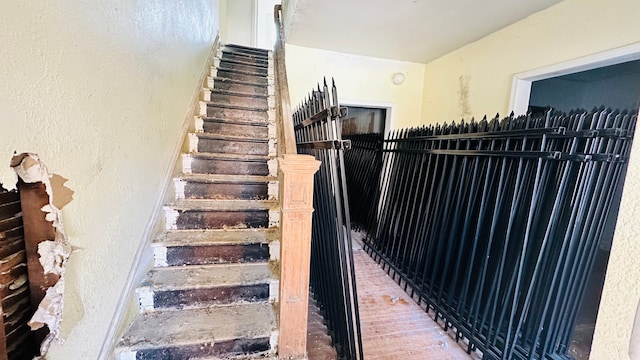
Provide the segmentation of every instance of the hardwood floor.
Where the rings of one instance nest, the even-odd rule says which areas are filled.
[[[413,300],[386,273],[354,240],[354,260],[360,311],[362,339],[365,359],[370,360],[388,360],[395,359],[412,360],[459,360],[480,359],[477,355],[468,355],[458,343],[452,338]]]

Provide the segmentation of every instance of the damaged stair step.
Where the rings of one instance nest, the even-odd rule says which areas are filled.
[[[237,107],[227,106],[217,106],[214,104],[206,104],[199,115],[203,116],[229,120],[231,121],[260,122],[269,123],[269,115],[267,110],[263,109],[254,109]]]
[[[279,231],[274,228],[259,228],[255,229],[218,229],[196,230],[169,230],[153,241],[154,264],[156,267],[215,264],[262,262],[279,259]]]
[[[232,57],[228,53],[226,57],[220,53],[218,60],[227,64],[239,65],[248,66],[254,69],[263,70],[268,71],[269,67],[268,65],[268,61],[257,61],[249,59],[245,61],[246,58],[238,57]]]
[[[205,88],[204,100],[207,101],[227,102],[232,101],[237,102],[246,106],[251,106],[263,109],[269,107],[269,101],[268,87],[263,87],[261,92],[256,92],[256,89],[247,89],[247,91],[241,91],[237,89],[232,89],[216,88],[214,83],[214,87],[210,88]],[[245,101],[253,101],[253,105]]]
[[[170,230],[165,232],[153,241],[153,246],[169,247],[176,246],[186,246],[190,245],[195,246],[228,245],[257,244],[268,244],[279,239],[279,233],[277,228],[260,228],[256,229],[220,229],[198,230]]]
[[[252,61],[260,63],[264,63],[269,61],[270,57],[268,53],[260,53],[248,51],[243,51],[239,49],[234,49],[226,47],[221,50],[221,59],[232,59],[230,58],[238,59],[242,59],[247,62]]]
[[[183,172],[187,174],[210,174],[233,175],[276,175],[276,160],[268,156],[258,155],[211,153],[198,152],[198,153],[182,154]]]
[[[195,125],[197,133],[198,132],[224,134],[235,136],[263,139],[268,139],[269,135],[269,124],[264,122],[255,122],[237,121],[207,117],[195,118]]]
[[[213,307],[175,311],[157,311],[138,315],[117,345],[115,350],[117,360],[147,360],[192,359],[218,357],[223,358],[255,354],[270,354],[274,352],[277,337],[275,309],[268,303],[248,303],[240,305],[214,306]]]
[[[269,107],[267,97],[258,95],[238,93],[234,92],[219,91],[213,90],[210,95],[210,101],[208,102],[208,106],[224,106],[239,109],[245,109],[263,111],[268,111]]]
[[[258,76],[268,76],[268,67],[252,64],[245,62],[238,61],[234,59],[227,59],[223,58],[216,61],[217,67],[222,68],[238,71],[245,72],[245,73],[254,74]]]
[[[268,96],[269,92],[268,85],[264,84],[258,84],[219,77],[209,77],[207,82],[208,88],[216,90],[220,90],[238,92],[249,94],[261,95]]]
[[[277,275],[268,262],[261,262],[257,263],[248,263],[222,264],[155,268],[150,271],[137,291],[141,311],[151,311],[161,309],[176,309],[225,304],[237,302],[260,302],[275,301],[275,295],[278,290]]]
[[[164,208],[167,229],[210,229],[233,228],[263,228],[277,226],[279,216],[277,202],[272,200],[219,200],[197,199],[178,200],[173,204]]]
[[[185,174],[173,180],[177,199],[243,199],[247,200],[252,199],[276,199],[278,190],[277,178],[265,176],[252,176],[248,175],[240,176],[221,175],[213,174]]]
[[[219,49],[216,55],[219,59],[240,61],[246,63],[250,63],[259,65],[267,67],[269,66],[269,56],[260,55],[258,56],[250,54],[239,52],[234,52],[232,49],[222,50]]]
[[[259,48],[242,45],[238,44],[230,43],[224,43],[226,44],[222,44],[223,48],[227,48],[240,50],[244,50],[253,52],[258,53],[267,54],[271,51],[270,50]]]
[[[252,48],[229,44],[225,44],[222,48],[223,54],[227,53],[231,54],[240,55],[248,57],[252,57],[260,59],[269,59],[269,50]]]
[[[189,134],[190,152],[218,153],[257,155],[268,156],[270,147],[268,138],[256,138],[224,134],[210,133],[204,133],[198,132]]]
[[[263,101],[263,105],[258,106],[251,104],[245,104],[239,100],[231,102],[226,100],[222,101],[217,101],[213,100],[205,102],[207,107],[207,111],[211,108],[224,108],[233,110],[255,112],[263,112],[267,113],[269,109],[266,100]]]
[[[197,199],[187,199],[183,200],[177,200],[173,203],[167,206],[166,208],[182,211],[200,210],[203,211],[228,211],[261,210],[275,210],[278,206],[278,202],[273,200],[219,200]]]
[[[264,75],[252,72],[242,71],[236,70],[229,68],[220,67],[211,70],[211,76],[216,77],[223,77],[225,78],[243,81],[264,85],[268,85],[269,81],[268,77]]]

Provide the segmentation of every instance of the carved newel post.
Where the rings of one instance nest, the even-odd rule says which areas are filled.
[[[280,315],[278,351],[280,359],[306,359],[307,325],[311,239],[313,204],[313,178],[320,165],[319,161],[308,155],[289,154],[279,160],[279,171],[281,202],[281,227],[282,235],[280,257]]]

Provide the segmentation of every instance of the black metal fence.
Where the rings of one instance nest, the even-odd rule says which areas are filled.
[[[303,103],[294,114],[294,122],[298,152],[312,155],[322,163],[314,179],[314,209],[313,218],[310,284],[314,295],[326,320],[328,328],[339,357],[345,359],[362,359],[362,348],[350,230],[349,207],[346,190],[344,161],[343,152],[351,143],[342,140],[339,118],[346,115],[346,109],[339,106],[337,98],[337,91],[334,83],[330,92],[325,79],[323,88],[318,87]]]
[[[344,139],[351,141],[351,149],[345,153],[345,169],[348,193],[350,202],[350,212],[352,223],[352,227],[357,228],[362,227],[368,231],[373,228],[377,218],[380,192],[380,174],[382,170],[382,150],[383,134],[377,133],[370,134],[361,134],[345,136]]]
[[[469,352],[480,350],[484,359],[565,359],[576,317],[602,233],[614,222],[633,132],[636,121],[636,114],[600,109],[589,113],[549,114],[542,118],[517,117],[417,128],[395,131],[382,143],[382,170],[375,166],[375,139],[357,146],[368,150],[368,156],[348,156],[347,169],[354,177],[347,180],[360,188],[350,188],[352,194],[381,192],[378,203],[353,208],[359,212],[353,215],[366,230],[365,248],[404,288],[456,334],[456,339],[467,341]],[[380,176],[379,184],[369,178]]]

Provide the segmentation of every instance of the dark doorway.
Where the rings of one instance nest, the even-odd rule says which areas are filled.
[[[568,112],[574,109],[585,109],[589,110],[603,105],[615,109],[637,110],[640,104],[640,60],[636,60],[595,69],[532,82],[529,104],[533,109],[551,107],[559,111]]]
[[[564,112],[580,109],[589,110],[600,107],[631,111],[637,111],[640,104],[640,60],[637,60],[533,82],[531,88],[531,92],[529,104],[529,113],[538,114],[550,108]],[[621,185],[613,200],[613,209],[605,230],[601,237],[596,257],[587,283],[585,293],[577,317],[571,344],[568,353],[577,360],[585,360],[589,358],[595,325],[611,247],[621,196]]]

